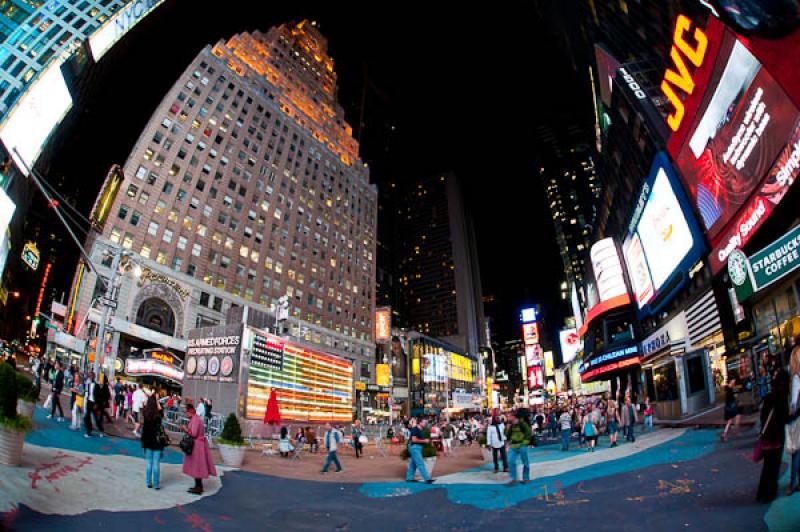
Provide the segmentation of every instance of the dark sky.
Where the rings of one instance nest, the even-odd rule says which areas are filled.
[[[499,302],[488,309],[500,331],[517,332],[516,312],[523,303],[543,303],[554,313],[563,272],[541,187],[533,171],[533,131],[536,125],[574,114],[591,112],[589,96],[577,87],[579,81],[550,34],[559,28],[544,27],[531,2],[491,3],[473,9],[464,3],[369,3],[359,7],[346,3],[281,2],[172,0],[157,10],[101,61],[101,81],[93,86],[89,100],[70,129],[68,147],[52,164],[52,180],[63,181],[80,196],[80,207],[87,212],[111,163],[122,163],[164,93],[203,46],[242,31],[264,29],[283,22],[307,18],[318,21],[329,42],[329,54],[334,58],[340,86],[339,99],[356,131],[366,71],[370,84],[365,112],[367,126],[362,133],[362,158],[372,166],[372,181],[379,184],[389,178],[420,177],[452,168],[464,181],[477,229],[484,293],[495,295]],[[397,129],[386,153],[379,123],[390,119]]]

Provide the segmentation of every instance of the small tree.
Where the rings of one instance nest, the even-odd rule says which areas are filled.
[[[423,458],[429,458],[436,457],[438,453],[435,447],[432,443],[423,443],[422,454]],[[410,455],[407,447],[401,451],[401,458],[405,460],[409,459]],[[431,437],[430,430],[427,426],[423,431],[423,435],[426,439],[430,440]]]
[[[40,389],[36,387],[33,381],[23,374],[19,373],[16,373],[16,380],[18,396],[19,400],[36,403],[38,400]]]
[[[242,434],[241,427],[235,413],[230,413],[225,422],[223,430],[218,442],[224,444],[238,446],[244,445],[244,441]]]

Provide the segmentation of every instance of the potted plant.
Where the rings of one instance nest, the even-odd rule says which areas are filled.
[[[19,414],[32,419],[38,399],[40,390],[31,379],[20,373],[16,373],[16,379],[18,398],[18,408]]]
[[[435,447],[432,443],[427,443],[423,445],[422,452],[423,460],[427,471],[430,476],[433,476],[433,471],[436,463],[437,451]],[[401,453],[401,459],[406,460],[410,459],[410,454],[406,446]],[[426,427],[423,432],[424,437],[430,441],[430,429]],[[418,470],[415,476],[419,476]]]
[[[493,460],[492,450],[489,447],[487,443],[487,439],[485,434],[481,434],[478,440],[483,460],[483,461],[488,462]]]
[[[25,432],[31,429],[32,423],[28,417],[17,414],[18,393],[17,388],[16,372],[10,364],[2,363],[0,367],[0,464],[17,466],[21,464]]]
[[[244,458],[246,449],[244,440],[242,436],[241,427],[235,413],[230,413],[225,422],[223,430],[217,442],[223,462],[226,466],[238,468],[242,465]]]

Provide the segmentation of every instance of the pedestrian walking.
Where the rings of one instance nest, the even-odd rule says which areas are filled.
[[[55,367],[55,373],[51,392],[52,396],[51,403],[51,413],[46,417],[49,419],[54,418],[56,409],[58,409],[59,415],[56,421],[63,422],[64,420],[64,415],[60,400],[61,393],[63,389],[65,380],[64,370],[63,372],[60,362],[56,362]]]
[[[566,409],[561,412],[558,422],[560,426],[561,436],[561,447],[562,451],[568,451],[570,438],[572,431],[572,417]]]
[[[161,405],[152,394],[148,399],[144,407],[141,412],[142,416],[141,445],[145,452],[146,464],[146,484],[148,488],[160,489],[160,464],[166,442],[163,437],[162,416]]]
[[[139,430],[141,425],[140,412],[147,399],[147,396],[142,386],[136,387],[134,384],[135,389],[132,395],[132,417],[134,421],[133,435],[140,436]]]
[[[108,408],[111,402],[111,391],[105,374],[101,374],[101,383],[99,386],[96,408],[97,408],[96,414],[96,418],[100,418],[104,419],[110,423],[114,423],[108,412]]]
[[[791,447],[791,469],[789,491],[789,496],[795,491],[800,490],[800,379],[800,337],[795,337],[795,345],[790,356],[791,385],[789,407],[789,415],[787,435],[792,440],[786,442],[787,452]]]
[[[625,396],[625,403],[622,409],[621,416],[622,424],[624,428],[626,441],[635,442],[635,432],[634,430],[635,424],[638,420],[638,415],[636,411],[636,408],[633,404],[630,396]]]
[[[357,460],[363,453],[363,444],[360,440],[363,434],[363,430],[361,426],[361,420],[356,420],[353,425],[351,429],[351,437]]]
[[[724,419],[726,423],[723,433],[721,435],[721,440],[726,442],[729,430],[732,424],[734,424],[738,433],[739,429],[740,417],[737,398],[736,399],[735,388],[736,383],[735,379],[731,379],[729,383],[725,387]]]
[[[607,421],[607,429],[610,439],[610,447],[616,447],[619,429],[620,417],[616,402],[613,400],[608,400]]]
[[[761,453],[763,457],[763,465],[756,498],[758,502],[767,503],[772,501],[776,498],[778,489],[778,480],[782,458],[785,439],[785,425],[789,417],[789,374],[781,368],[775,376],[770,392],[765,398],[761,411],[761,423],[762,427],[760,437]]]
[[[595,417],[592,405],[591,404],[587,406],[587,411],[582,421],[582,429],[585,439],[587,442],[587,451],[592,452],[594,451],[595,445],[599,434],[595,420]]]
[[[649,398],[645,398],[643,414],[644,415],[643,422],[643,428],[649,432],[653,430],[653,420],[654,410],[653,406],[650,402]]]
[[[70,384],[70,393],[71,397],[70,401],[71,415],[71,423],[69,428],[74,431],[80,431],[80,421],[84,405],[83,388],[81,384],[81,377],[79,372],[74,372],[72,381]]]
[[[322,474],[326,474],[331,463],[333,463],[337,466],[336,473],[341,472],[342,468],[337,455],[338,444],[342,441],[342,435],[340,431],[329,423],[325,424],[326,431],[324,441],[327,452],[325,463],[321,471]]]
[[[440,431],[442,439],[443,449],[445,455],[449,455],[452,454],[452,446],[456,431],[455,427],[449,422],[445,422],[442,426]]]
[[[186,406],[186,415],[188,419],[188,423],[181,428],[191,437],[193,441],[192,453],[184,455],[182,472],[186,475],[194,479],[195,483],[193,487],[188,490],[189,493],[199,495],[203,493],[203,485],[202,481],[206,479],[210,476],[217,476],[217,474],[205,434],[205,429],[202,417],[197,415],[194,406],[190,404]]]
[[[428,421],[423,418],[418,422],[414,419],[410,420],[410,435],[408,447],[409,461],[406,476],[406,482],[413,482],[417,469],[424,481],[428,484],[435,482],[430,476],[425,465],[423,457],[423,449],[424,445],[430,443],[430,439],[425,437],[424,430]]]
[[[84,383],[84,420],[85,432],[84,437],[91,438],[93,431],[93,417],[96,411],[96,397],[99,389],[95,382],[95,377],[93,372],[89,372]],[[103,437],[102,417],[96,418],[99,436]]]
[[[506,443],[507,439],[505,433],[505,426],[497,416],[492,418],[490,426],[487,429],[487,442],[492,451],[494,466],[494,472],[499,473],[498,454],[501,458],[503,467],[502,472],[508,472],[508,464],[506,448]]]
[[[121,383],[121,379],[118,376],[113,390],[114,394],[114,410],[113,414],[115,419],[119,419],[122,414],[123,416],[124,406],[124,392],[125,386]]]
[[[517,483],[517,463],[520,459],[523,464],[523,476],[522,483],[526,485],[530,478],[530,470],[529,459],[527,449],[532,435],[532,431],[526,420],[521,418],[517,413],[510,413],[509,419],[510,426],[506,429],[506,435],[509,443],[510,481],[507,485],[512,486]]]

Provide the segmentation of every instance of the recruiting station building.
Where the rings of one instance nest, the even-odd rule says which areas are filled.
[[[262,423],[271,391],[275,390],[282,419],[290,422],[313,423],[347,423],[353,419],[353,364],[346,359],[325,353],[295,341],[291,341],[265,331],[267,316],[245,307],[238,321],[232,312],[228,324],[191,330],[188,334],[183,392],[185,400],[195,402],[204,396],[212,400],[214,411],[225,416],[231,412],[246,420],[249,425],[257,427]]]

